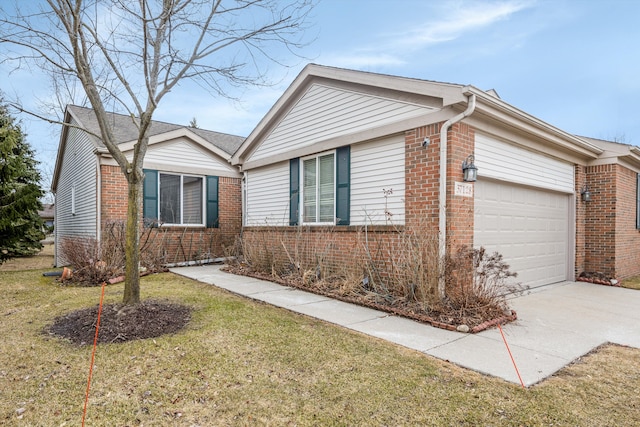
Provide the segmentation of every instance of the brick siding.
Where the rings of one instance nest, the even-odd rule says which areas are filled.
[[[162,256],[166,262],[172,263],[212,257],[220,257],[225,255],[225,249],[234,245],[235,241],[241,230],[241,178],[219,177],[219,228],[189,227],[182,226],[174,227],[162,227],[153,230],[143,229],[141,241],[147,238],[154,241],[157,246],[153,249]],[[127,184],[124,176],[118,166],[110,166],[102,165],[101,170],[102,189],[101,198],[101,217],[103,231],[107,223],[126,221],[127,209]]]

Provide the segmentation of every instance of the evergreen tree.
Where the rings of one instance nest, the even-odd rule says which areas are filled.
[[[11,258],[36,254],[42,247],[40,240],[44,238],[43,229],[43,222],[37,211],[42,208],[40,200],[43,194],[40,184],[41,177],[37,167],[38,162],[34,159],[34,153],[27,142],[20,127],[10,115],[6,106],[0,102],[0,264]]]

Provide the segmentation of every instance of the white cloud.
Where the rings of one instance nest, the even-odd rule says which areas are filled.
[[[462,1],[453,3],[449,2],[442,4],[437,10],[434,18],[427,21],[422,25],[401,33],[390,34],[391,39],[387,47],[400,48],[407,50],[416,50],[432,45],[451,41],[459,38],[469,32],[489,26],[499,21],[507,19],[514,14],[530,7],[534,4],[530,1],[475,2]]]

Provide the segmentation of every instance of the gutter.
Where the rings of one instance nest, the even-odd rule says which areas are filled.
[[[440,132],[440,170],[439,193],[439,256],[438,261],[439,267],[438,292],[441,300],[445,298],[445,272],[446,240],[446,195],[447,173],[447,133],[450,127],[469,116],[474,112],[476,105],[476,94],[470,94],[467,99],[468,100],[467,109],[463,112],[447,120],[443,125]]]

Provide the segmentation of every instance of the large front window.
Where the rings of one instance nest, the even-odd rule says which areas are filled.
[[[161,173],[159,179],[159,218],[161,222],[165,224],[186,225],[203,225],[203,178],[194,176],[167,174]]]
[[[302,174],[303,180],[303,223],[334,223],[335,217],[335,166],[334,153],[331,153],[304,159],[303,162]]]

